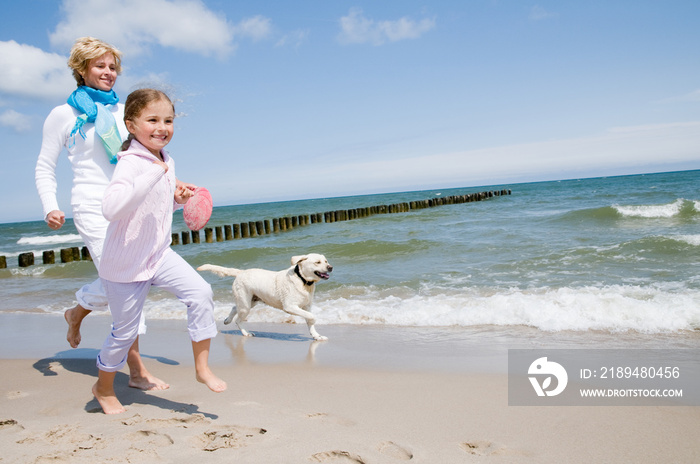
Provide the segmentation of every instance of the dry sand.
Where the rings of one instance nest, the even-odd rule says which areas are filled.
[[[273,326],[258,340],[244,341],[235,333],[221,333],[213,346],[213,368],[229,385],[227,392],[216,394],[195,381],[193,368],[187,357],[188,341],[168,324],[156,326],[151,335],[158,343],[154,349],[142,338],[142,351],[152,372],[172,385],[167,391],[145,392],[128,388],[126,372],[117,374],[116,391],[128,411],[117,416],[104,415],[89,391],[96,379],[94,355],[104,334],[86,333],[80,350],[69,350],[62,337],[40,326],[45,336],[27,334],[25,348],[1,342],[0,413],[0,463],[397,463],[407,461],[421,463],[700,463],[700,407],[508,407],[507,374],[502,371],[502,356],[491,357],[484,352],[476,356],[499,366],[490,373],[475,361],[476,369],[437,369],[424,359],[414,368],[388,366],[403,359],[400,345],[389,343],[376,355],[384,362],[364,362],[367,350],[358,346],[357,365],[348,365],[353,345],[378,343],[373,337],[363,338],[363,328],[324,329],[332,339],[319,345],[289,334],[304,333],[305,325]],[[46,316],[6,320],[2,330],[45,324]],[[325,349],[337,356],[319,363]],[[16,354],[23,351],[35,354],[30,360]],[[93,327],[103,323],[96,316],[88,325]],[[35,356],[44,349],[46,356]]]

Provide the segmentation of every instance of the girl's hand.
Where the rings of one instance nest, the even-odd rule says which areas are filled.
[[[178,204],[184,204],[194,195],[194,191],[189,188],[184,184],[181,183],[176,185],[176,188],[174,196],[175,200]]]
[[[176,187],[178,187],[183,186],[192,191],[193,191],[198,187],[195,185],[190,183],[186,183],[181,181],[178,179],[176,179]]]
[[[164,162],[160,160],[156,160],[152,162],[154,163],[152,164],[156,164],[162,167],[167,174],[168,169],[168,165]]]
[[[63,211],[58,210],[54,210],[47,214],[45,219],[49,227],[53,230],[57,230],[61,228],[65,222],[65,215]]]

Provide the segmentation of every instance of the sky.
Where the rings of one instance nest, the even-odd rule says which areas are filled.
[[[41,220],[42,210],[34,182],[34,168],[40,147],[43,121],[54,106],[63,104],[76,85],[65,62],[75,38],[90,35],[111,43],[123,52],[123,71],[114,87],[123,102],[133,89],[152,86],[167,91],[176,104],[175,134],[167,149],[176,161],[177,178],[209,188],[216,206],[444,188],[515,184],[524,182],[700,169],[700,3],[696,0],[534,0],[354,0],[256,1],[202,0],[43,0],[4,2],[0,19],[0,163],[6,198],[0,210],[0,223]],[[64,152],[58,167],[59,205],[70,215],[71,170]]]

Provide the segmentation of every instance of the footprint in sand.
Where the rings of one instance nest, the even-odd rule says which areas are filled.
[[[360,456],[350,453],[346,451],[336,450],[332,450],[334,451],[329,451],[315,454],[311,456],[310,460],[314,462],[323,463],[346,463],[367,464]]]
[[[28,437],[18,441],[16,443],[24,445],[32,445],[35,443],[49,444],[52,451],[58,453],[64,452],[69,454],[86,450],[101,449],[105,446],[105,441],[99,436],[88,433],[82,432],[76,427],[64,426],[55,427],[44,434]]]
[[[133,416],[125,419],[120,422],[124,425],[125,425],[129,426],[138,424],[143,422],[143,418],[138,414],[136,414]]]
[[[168,446],[175,443],[173,439],[167,434],[166,434],[151,430],[140,430],[129,435],[132,448],[143,451],[144,450],[143,446],[147,444],[146,449],[151,445],[159,447]]]
[[[340,425],[349,427],[356,425],[356,422],[350,419],[339,417],[330,416],[329,414],[320,412],[315,413],[310,413],[306,415],[306,417],[312,419],[328,421]]]
[[[194,438],[195,444],[203,450],[212,452],[221,449],[241,448],[255,441],[267,432],[265,429],[239,426],[227,426],[207,431]]]
[[[501,445],[493,443],[486,441],[473,441],[471,442],[464,442],[459,445],[462,450],[469,454],[479,456],[485,456],[494,455],[505,454],[505,448]]]
[[[21,430],[25,428],[16,421],[17,420],[11,419],[0,419],[0,430],[7,429],[16,429]],[[0,460],[1,462],[1,457]]]
[[[55,445],[62,446],[69,444],[75,449],[87,449],[100,448],[102,444],[102,438],[89,433],[81,432],[78,428],[59,426],[49,431],[45,436],[46,443],[47,442]]]
[[[393,458],[397,460],[411,460],[413,457],[413,453],[407,449],[391,441],[381,443],[378,447],[378,451],[385,456]]]
[[[182,417],[173,417],[165,419],[145,419],[137,413],[133,416],[121,421],[123,425],[130,426],[146,422],[146,424],[157,427],[174,426],[187,428],[191,424],[209,423],[210,421],[201,414],[193,414]]]

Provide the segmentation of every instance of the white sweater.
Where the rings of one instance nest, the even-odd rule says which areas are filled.
[[[73,186],[71,194],[71,206],[87,203],[100,204],[105,190],[113,174],[115,165],[110,164],[102,142],[95,131],[93,123],[86,123],[83,127],[86,139],[77,133],[71,138],[70,133],[80,112],[68,104],[64,104],[53,109],[44,123],[42,144],[35,170],[36,187],[41,200],[45,218],[48,213],[54,210],[61,210],[56,199],[57,183],[55,171],[59,156],[63,148],[67,150],[73,173]],[[124,141],[128,135],[123,119],[124,106],[121,104],[107,106],[115,118],[121,136]]]
[[[174,201],[176,181],[173,161],[164,150],[161,151],[168,168],[167,174],[160,165],[154,164],[156,157],[134,139],[127,150],[118,154],[119,160],[113,177],[104,194],[102,209],[105,218],[110,222],[105,239],[99,272],[100,277],[110,281],[124,283],[146,281],[155,275],[166,253],[174,253],[170,248],[173,211],[181,206]]]

